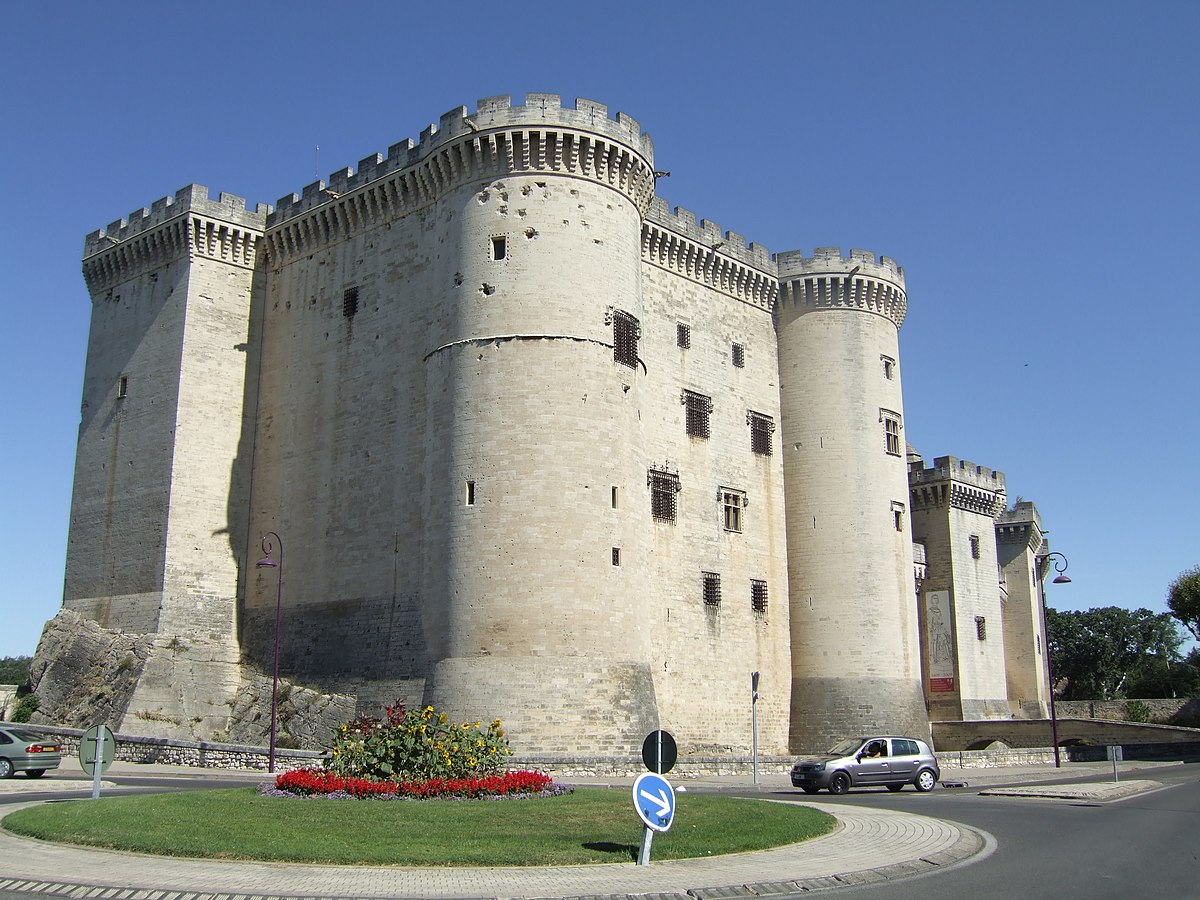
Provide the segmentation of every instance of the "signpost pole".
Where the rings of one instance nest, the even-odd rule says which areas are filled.
[[[650,856],[653,833],[653,830],[644,825],[643,828],[643,835],[637,863],[640,866],[650,866]]]
[[[758,737],[757,704],[759,698],[758,687],[760,673],[755,670],[752,674],[752,746],[753,768],[753,784],[757,786],[760,782],[758,760]]]
[[[94,801],[99,798],[100,793],[102,768],[101,764],[102,734],[97,734],[97,737],[92,741],[93,745],[93,776],[92,793],[91,797]]]

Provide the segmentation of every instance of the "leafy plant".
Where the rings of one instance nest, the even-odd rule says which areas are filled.
[[[445,797],[471,798],[541,794],[552,786],[552,778],[541,773],[529,771],[506,772],[500,775],[454,779],[437,778],[424,781],[404,782],[379,781],[335,775],[329,771],[308,768],[289,771],[277,776],[274,785],[275,790],[293,795],[312,796],[343,794],[356,798],[387,797],[426,799]]]
[[[1124,716],[1126,721],[1138,723],[1149,723],[1151,720],[1151,709],[1147,704],[1139,700],[1129,700],[1124,705]]]
[[[417,781],[439,778],[456,779],[498,774],[510,752],[499,719],[484,728],[480,722],[455,724],[445,713],[438,713],[431,705],[419,710],[407,710],[401,700],[386,709],[386,720],[363,716],[341,726],[335,731],[327,769],[337,775],[386,781]]]
[[[30,693],[20,697],[13,712],[11,719],[12,723],[27,723],[39,707],[39,700],[36,694]]]

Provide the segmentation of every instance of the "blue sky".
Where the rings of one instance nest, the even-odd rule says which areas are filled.
[[[895,257],[906,270],[910,306],[901,336],[906,438],[927,458],[951,454],[1007,473],[1009,495],[1036,501],[1055,546],[1069,557],[1072,585],[1050,588],[1050,604],[1064,609],[1116,605],[1163,610],[1168,582],[1200,559],[1196,343],[1200,334],[1200,294],[1191,272],[1200,248],[1200,55],[1200,5],[1193,2],[563,3],[533,7],[488,3],[215,3],[17,4],[7,9],[0,170],[5,208],[0,224],[1,366],[8,393],[0,509],[0,656],[33,653],[42,625],[59,608],[90,302],[79,270],[83,236],[193,181],[265,204],[420,131],[446,111],[490,95],[544,92],[593,99],[635,117],[654,138],[665,198],[773,250],[859,247]]]

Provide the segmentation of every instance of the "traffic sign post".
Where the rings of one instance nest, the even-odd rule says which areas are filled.
[[[106,725],[98,724],[88,729],[81,737],[79,751],[79,762],[85,773],[93,776],[92,799],[98,799],[100,791],[101,774],[108,769],[115,757],[116,743],[114,734]]]
[[[644,825],[642,845],[639,852],[638,865],[649,866],[651,844],[654,832],[666,832],[672,826],[675,809],[675,796],[672,787],[661,775],[653,773],[643,773],[635,782],[633,788],[633,798],[635,809]]]
[[[677,745],[672,735],[668,732],[661,730],[657,730],[647,735],[642,746],[642,759],[648,770],[660,775],[667,774],[673,767],[677,759]]]

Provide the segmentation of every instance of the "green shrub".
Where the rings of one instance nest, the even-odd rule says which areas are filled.
[[[23,696],[18,700],[11,718],[11,721],[15,723],[25,723],[29,722],[33,714],[39,707],[39,701],[36,694],[30,693]]]
[[[438,713],[431,705],[419,710],[407,710],[399,700],[395,706],[386,707],[386,720],[363,717],[339,727],[335,733],[327,769],[337,775],[393,781],[480,777],[499,773],[510,752],[499,719],[484,728],[480,722],[455,724],[443,713]]]
[[[1152,714],[1150,707],[1145,703],[1139,700],[1129,700],[1124,705],[1124,717],[1126,721],[1138,723],[1150,723]]]

